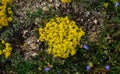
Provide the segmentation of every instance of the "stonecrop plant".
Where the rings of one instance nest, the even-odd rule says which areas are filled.
[[[5,27],[3,26],[8,26],[8,23],[12,21],[12,15],[11,17],[12,13],[13,13],[11,8],[10,5],[12,2],[12,0],[0,0],[0,28]]]
[[[73,0],[61,0],[62,3],[68,3],[72,1]]]
[[[10,56],[12,49],[11,45],[9,44],[11,43],[5,42],[3,39],[0,43],[0,55],[4,55],[5,58],[8,58]]]
[[[70,20],[69,19],[67,16],[65,17],[60,17],[54,18],[49,21],[44,28],[39,28],[39,33],[40,35],[39,40],[41,41],[45,41],[47,42],[49,46],[48,49],[48,53],[53,55],[55,57],[63,58],[65,59],[69,57],[70,56],[76,55],[75,54],[77,50],[75,49],[81,39],[81,37],[85,35],[85,32],[81,29],[83,28],[79,28],[74,21]]]

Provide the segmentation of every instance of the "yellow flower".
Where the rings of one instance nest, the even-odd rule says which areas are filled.
[[[74,49],[70,49],[72,50],[71,53],[72,57],[76,52],[76,50]]]
[[[102,5],[106,8],[108,8],[109,3],[105,3]]]
[[[10,43],[6,42],[3,40],[1,42],[4,46],[5,44],[5,48],[0,50],[0,55],[4,54],[5,58],[8,58],[9,57],[12,50],[11,45],[10,47]]]
[[[72,1],[73,0],[61,0],[62,3],[68,3]]]
[[[8,17],[8,21],[11,22],[13,20],[12,17]]]
[[[7,1],[6,0],[2,0],[2,4],[5,5],[6,5]]]
[[[10,56],[10,52],[5,52],[4,54],[6,59],[7,58]]]
[[[6,49],[3,49],[3,50],[4,55],[7,51]]]
[[[9,12],[8,10],[8,14],[10,14],[10,15],[14,13],[10,10]]]
[[[1,17],[0,21],[0,25],[3,26],[7,26],[8,24],[7,19],[6,21],[6,17]]]
[[[3,43],[1,44],[5,44],[5,41],[4,40],[0,41]]]
[[[11,7],[8,7],[7,10],[10,11],[11,9]]]

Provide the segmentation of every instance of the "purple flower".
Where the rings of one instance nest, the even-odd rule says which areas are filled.
[[[90,66],[86,66],[86,70],[89,71],[91,67]]]
[[[110,70],[110,66],[108,65],[106,65],[105,68],[106,70]]]
[[[48,72],[51,68],[47,67],[46,68],[45,66],[44,71]]]
[[[87,45],[83,45],[83,48],[87,50],[89,49]]]
[[[113,5],[116,7],[120,6],[119,5],[119,3],[117,2]]]

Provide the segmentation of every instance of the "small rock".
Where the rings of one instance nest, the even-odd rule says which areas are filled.
[[[97,24],[97,20],[96,19],[92,22],[96,24]]]
[[[34,57],[39,54],[35,52],[30,55],[33,57]]]
[[[48,12],[50,10],[45,6],[41,9],[45,12]]]
[[[90,21],[90,19],[87,20]]]
[[[31,49],[36,49],[37,47],[38,46],[34,43],[31,43],[30,45]]]
[[[90,13],[88,11],[86,14],[86,17],[88,17]]]
[[[48,0],[49,2],[53,2],[53,0]]]
[[[38,38],[37,42],[40,42]]]
[[[83,19],[80,20],[83,22]]]

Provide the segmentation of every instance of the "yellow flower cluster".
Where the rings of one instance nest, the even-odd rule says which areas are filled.
[[[1,42],[1,47],[5,47],[2,49],[0,47],[0,55],[4,54],[6,59],[7,58],[9,57],[12,50],[12,49],[9,43],[4,41],[3,39]]]
[[[8,26],[8,22],[11,22],[12,20],[11,14],[13,13],[11,7],[7,6],[10,4],[11,4],[12,1],[10,0],[0,0],[0,28],[2,28],[4,26]]]
[[[39,32],[40,36],[39,40],[42,41],[47,41],[49,46],[48,51],[48,53],[53,55],[55,57],[66,58],[70,56],[70,55],[73,56],[76,52],[75,46],[76,48],[76,46],[79,42],[82,36],[86,34],[85,33],[82,29],[77,27],[76,23],[74,21],[68,20],[70,19],[66,16],[67,17],[58,17],[54,19],[52,19],[48,22],[44,28],[39,28]]]
[[[62,3],[68,3],[72,1],[73,0],[61,0]]]

